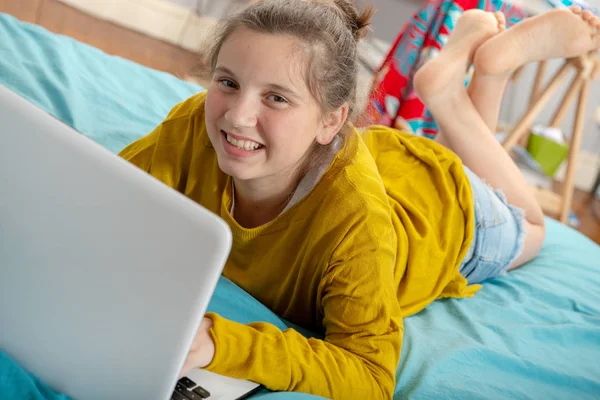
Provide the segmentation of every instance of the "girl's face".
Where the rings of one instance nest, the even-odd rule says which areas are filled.
[[[247,29],[239,29],[229,36],[221,48],[212,80],[208,87],[205,110],[207,131],[218,158],[219,166],[223,172],[240,180],[279,179],[290,179],[315,140],[322,144],[328,144],[339,130],[344,121],[336,122],[335,115],[345,116],[344,112],[338,112],[324,118],[316,101],[312,96],[304,80],[304,65],[298,41],[290,36],[258,33]]]

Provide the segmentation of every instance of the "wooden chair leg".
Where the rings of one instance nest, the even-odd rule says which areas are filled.
[[[567,163],[566,177],[562,189],[562,204],[559,218],[562,223],[567,222],[571,206],[574,188],[574,181],[577,163],[577,157],[579,153],[585,120],[586,109],[591,81],[588,77],[583,82],[579,95],[577,111],[575,119],[573,132],[571,140]]]
[[[536,75],[533,87],[530,95],[529,106],[535,103],[539,97],[541,93],[543,80],[546,74],[547,66],[547,60],[542,61],[538,62]],[[522,147],[526,147],[530,134],[526,133],[518,140],[518,144]],[[513,82],[516,82],[520,77],[523,71],[525,66],[522,66],[516,70],[513,76]]]
[[[544,60],[539,62],[538,65],[536,76],[530,97],[529,107],[530,106],[535,103],[541,94],[543,79],[546,73],[548,61]]]
[[[585,77],[583,71],[580,70],[573,79],[569,88],[567,92],[564,96],[562,101],[554,115],[552,120],[550,124],[551,127],[556,128],[560,127],[565,117],[568,110],[575,98],[575,95],[579,93],[582,87],[583,82]]]
[[[595,80],[600,79],[600,54],[597,54],[595,58],[594,59],[595,65],[591,75],[592,76],[592,80]]]
[[[569,71],[570,64],[567,60],[563,65],[540,95],[538,99],[529,107],[526,113],[508,136],[503,143],[503,147],[508,151],[527,133],[536,117],[545,105],[551,98],[554,93],[565,79]]]

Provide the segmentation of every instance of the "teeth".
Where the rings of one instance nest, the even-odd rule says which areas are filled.
[[[254,150],[260,147],[260,144],[252,141],[244,140],[238,140],[232,137],[228,134],[226,134],[226,140],[231,144],[241,149],[244,149],[248,151],[253,150]]]

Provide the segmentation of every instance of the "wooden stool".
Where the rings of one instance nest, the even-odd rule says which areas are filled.
[[[575,119],[571,136],[569,140],[569,151],[566,162],[567,162],[566,176],[562,186],[561,195],[547,190],[536,189],[536,196],[546,214],[559,219],[562,223],[566,223],[570,210],[574,188],[574,181],[576,169],[576,161],[579,151],[585,120],[586,109],[590,85],[600,74],[600,59],[597,52],[592,52],[583,56],[565,60],[564,64],[546,86],[542,90],[542,83],[548,63],[544,61],[539,63],[536,77],[531,95],[528,109],[503,142],[503,146],[508,152],[518,143],[524,146],[527,141],[531,126],[537,116],[567,77],[571,69],[575,69],[576,73],[570,85],[553,117],[550,126],[557,128],[561,125],[571,104],[578,94],[578,101]],[[514,78],[518,79],[521,71],[517,71]]]

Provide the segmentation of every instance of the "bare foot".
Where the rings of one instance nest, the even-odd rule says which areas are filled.
[[[433,100],[438,101],[447,100],[446,96],[452,96],[458,92],[464,92],[464,84],[467,70],[471,66],[476,50],[486,41],[506,28],[506,21],[504,16],[501,12],[493,13],[477,10],[468,10],[460,17],[447,42],[438,56],[429,61],[418,70],[414,78],[414,87],[421,100],[427,104]]]
[[[588,11],[583,11],[577,5],[572,7],[554,10],[521,22],[510,29],[489,40],[478,49],[474,61],[476,70],[483,74],[492,75],[506,74],[527,63],[555,58],[569,58],[579,56],[591,51],[600,49],[600,19]]]

